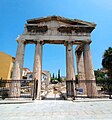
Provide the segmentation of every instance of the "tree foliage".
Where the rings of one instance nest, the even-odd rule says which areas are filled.
[[[108,74],[109,78],[112,78],[112,47],[110,47],[106,50],[105,50],[102,61],[102,66],[107,69],[108,69]]]
[[[53,79],[54,77],[54,72],[52,77]]]
[[[58,71],[58,77],[57,79],[60,83],[62,81],[60,73],[60,68]]]
[[[104,80],[107,73],[105,73],[98,69],[99,70],[96,70],[94,71],[96,80]]]
[[[62,79],[60,73],[60,68],[58,71],[58,76],[57,74],[55,78],[54,72],[51,78],[51,82],[53,82],[57,80],[58,82],[62,82]]]

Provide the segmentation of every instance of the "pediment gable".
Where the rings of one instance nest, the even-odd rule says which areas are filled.
[[[25,39],[26,41],[26,43],[35,43],[37,40],[46,43],[64,44],[67,41],[71,41],[75,44],[79,44],[83,42],[90,42],[90,39],[91,33],[95,28],[96,24],[89,22],[81,20],[75,19],[70,19],[58,16],[47,16],[49,17],[38,18],[27,20],[27,22],[24,27],[24,33],[18,38],[22,40]]]
[[[67,25],[67,24],[70,25],[75,26],[73,25],[78,25],[92,27],[94,28],[96,25],[96,24],[89,22],[84,21],[82,20],[74,19],[70,19],[58,16],[49,16],[47,17],[40,18],[36,18],[28,20],[27,19],[27,24],[35,24],[44,23],[42,22],[46,23],[44,22],[57,21],[63,23]]]

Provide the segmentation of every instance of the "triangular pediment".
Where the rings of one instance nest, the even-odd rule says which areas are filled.
[[[63,44],[67,41],[71,41],[75,44],[79,44],[83,42],[90,42],[90,39],[91,33],[95,28],[96,24],[89,22],[81,20],[75,19],[70,19],[58,16],[49,16],[47,17],[40,18],[36,18],[28,20],[27,21],[27,25],[26,23],[24,28],[25,28],[24,32],[21,37],[21,38],[18,39],[26,39],[27,41],[27,43],[34,42],[34,44],[37,40],[41,41],[44,41],[44,43]]]
[[[85,25],[83,26],[93,27],[93,29],[96,25],[96,24],[89,22],[84,21],[82,20],[74,19],[70,19],[58,16],[47,16],[49,17],[36,18],[28,20],[27,19],[27,24],[37,24],[43,22],[56,21],[71,25],[83,25],[81,26]]]

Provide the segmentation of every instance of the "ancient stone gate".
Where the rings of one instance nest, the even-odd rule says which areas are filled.
[[[33,73],[33,79],[39,80],[38,81],[37,99],[40,99],[41,93],[41,82],[42,64],[42,46],[45,44],[64,44],[66,48],[66,76],[67,80],[75,80],[74,62],[73,47],[74,44],[77,45],[75,52],[76,54],[77,65],[78,77],[79,81],[82,80],[95,80],[94,72],[90,50],[91,37],[91,33],[94,29],[96,25],[96,24],[76,19],[68,19],[63,17],[57,16],[48,16],[50,17],[31,19],[32,20],[27,20],[27,24],[25,24],[25,29],[23,34],[18,37],[17,38],[18,46],[16,55],[16,59],[13,72],[13,78],[11,79],[21,79],[24,59],[24,54],[25,46],[28,44],[35,44],[35,55]],[[84,84],[79,83],[83,88],[84,89],[86,94],[89,96],[91,91],[91,86],[88,84],[82,83]],[[93,84],[92,82],[92,88],[94,89],[93,96],[96,96],[97,93],[95,81]]]

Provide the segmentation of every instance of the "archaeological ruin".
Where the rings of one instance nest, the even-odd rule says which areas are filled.
[[[77,45],[76,49],[75,50],[75,54],[77,62],[77,68],[79,84],[84,90],[85,94],[87,94],[87,96],[91,96],[91,90],[95,91],[93,92],[92,92],[92,96],[96,96],[97,95],[96,84],[94,81],[91,85],[89,83],[79,82],[83,80],[85,80],[83,81],[90,80],[95,81],[94,69],[93,68],[92,59],[90,49],[90,45],[92,41],[91,38],[91,33],[95,28],[96,24],[76,19],[70,19],[58,16],[49,16],[47,17],[39,18],[27,20],[27,22],[25,25],[23,34],[17,37],[18,46],[17,48],[16,59],[13,71],[13,75],[12,80],[18,80],[22,79],[22,71],[23,67],[24,59],[25,46],[28,44],[35,44],[35,55],[33,71],[33,79],[35,79],[38,81],[37,98],[35,99],[41,99],[41,84],[42,64],[42,48],[44,44],[63,44],[66,48],[66,79],[69,80],[75,80],[74,58],[73,49],[73,45]],[[10,94],[14,94],[14,90],[13,92]]]

